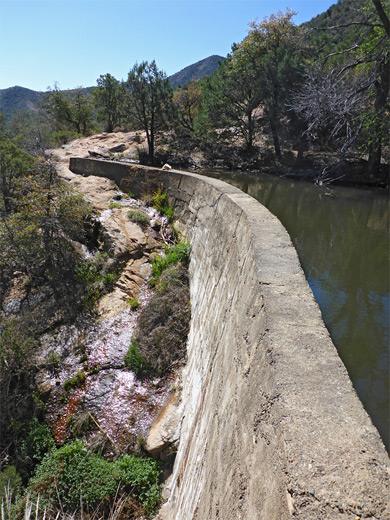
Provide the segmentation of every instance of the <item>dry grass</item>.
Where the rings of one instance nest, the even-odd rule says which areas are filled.
[[[141,356],[145,359],[152,372],[164,373],[168,371],[171,366],[184,357],[191,314],[190,305],[190,298],[188,282],[188,272],[181,264],[169,268],[162,274],[156,286],[156,291],[145,308],[141,310],[135,334],[133,339]]]

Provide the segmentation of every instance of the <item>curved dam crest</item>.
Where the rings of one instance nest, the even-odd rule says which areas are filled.
[[[388,498],[389,480],[389,459],[378,433],[358,398],[343,364],[329,336],[288,234],[279,221],[262,205],[236,188],[221,181],[175,170],[165,171],[135,165],[90,159],[70,158],[70,169],[74,173],[107,177],[114,180],[120,188],[138,194],[163,186],[168,193],[179,229],[191,242],[192,250],[190,266],[192,319],[188,343],[188,360],[182,375],[181,399],[179,405],[178,450],[172,474],[165,488],[166,502],[160,511],[160,518],[170,520],[282,520],[292,518],[309,520],[370,518],[384,520],[390,518]]]

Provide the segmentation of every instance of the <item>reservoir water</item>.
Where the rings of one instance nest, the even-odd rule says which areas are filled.
[[[389,264],[389,206],[388,193],[384,190],[373,190],[336,186],[320,187],[307,183],[282,179],[267,175],[237,172],[207,171],[208,176],[219,178],[234,185],[258,200],[277,216],[288,231],[296,248],[308,282],[320,307],[326,325],[362,402],[380,433],[388,452],[390,448],[389,393],[389,363],[390,357],[389,334],[390,310]]]

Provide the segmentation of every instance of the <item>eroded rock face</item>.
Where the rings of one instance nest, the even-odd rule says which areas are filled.
[[[167,460],[171,455],[176,453],[180,434],[181,415],[179,406],[180,398],[176,391],[171,394],[171,395],[167,402],[161,410],[153,422],[145,446],[147,451],[153,456],[162,460]]]
[[[93,142],[78,140],[55,152],[59,158],[58,169],[61,176],[73,185],[93,205],[102,228],[105,247],[111,255],[110,263],[120,268],[120,275],[111,292],[102,297],[96,306],[96,314],[86,313],[80,316],[74,324],[61,326],[41,338],[41,351],[36,362],[41,368],[36,379],[37,386],[42,398],[47,401],[48,419],[57,441],[61,442],[70,435],[83,436],[92,444],[102,442],[114,453],[135,452],[141,449],[142,439],[146,438],[154,418],[169,396],[174,382],[174,376],[158,377],[151,380],[141,380],[125,365],[124,358],[129,348],[140,310],[149,300],[150,292],[146,283],[150,272],[149,256],[160,251],[162,247],[161,229],[166,229],[167,222],[153,209],[119,191],[114,182],[100,177],[81,177],[70,172],[67,167],[69,155],[94,144],[108,149],[112,142],[111,136],[102,134],[93,138]],[[129,209],[141,211],[149,218],[149,224],[142,227],[128,219]],[[10,309],[18,306],[18,294],[14,291],[9,300]],[[137,299],[140,306],[139,310],[130,310],[130,299]]]
[[[104,217],[103,224],[107,241],[110,245],[110,253],[115,257],[119,259],[123,257],[138,258],[142,257],[147,240],[146,236],[140,226],[135,223],[131,222],[127,216],[128,209],[124,208],[119,208],[111,209],[109,214]]]

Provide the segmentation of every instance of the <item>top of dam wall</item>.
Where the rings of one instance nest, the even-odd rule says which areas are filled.
[[[70,168],[75,173],[109,177],[122,187],[136,193],[150,191],[162,184],[168,193],[181,229],[191,241],[192,251],[190,264],[192,319],[188,345],[188,361],[182,375],[180,438],[174,469],[166,490],[167,502],[161,512],[161,517],[170,520],[214,519],[279,520],[294,518],[309,520],[370,518],[384,520],[390,518],[388,499],[389,460],[378,433],[359,400],[322,320],[322,316],[306,281],[290,238],[280,222],[263,206],[236,188],[218,180],[173,170],[165,172],[151,168],[105,161],[72,158]]]

